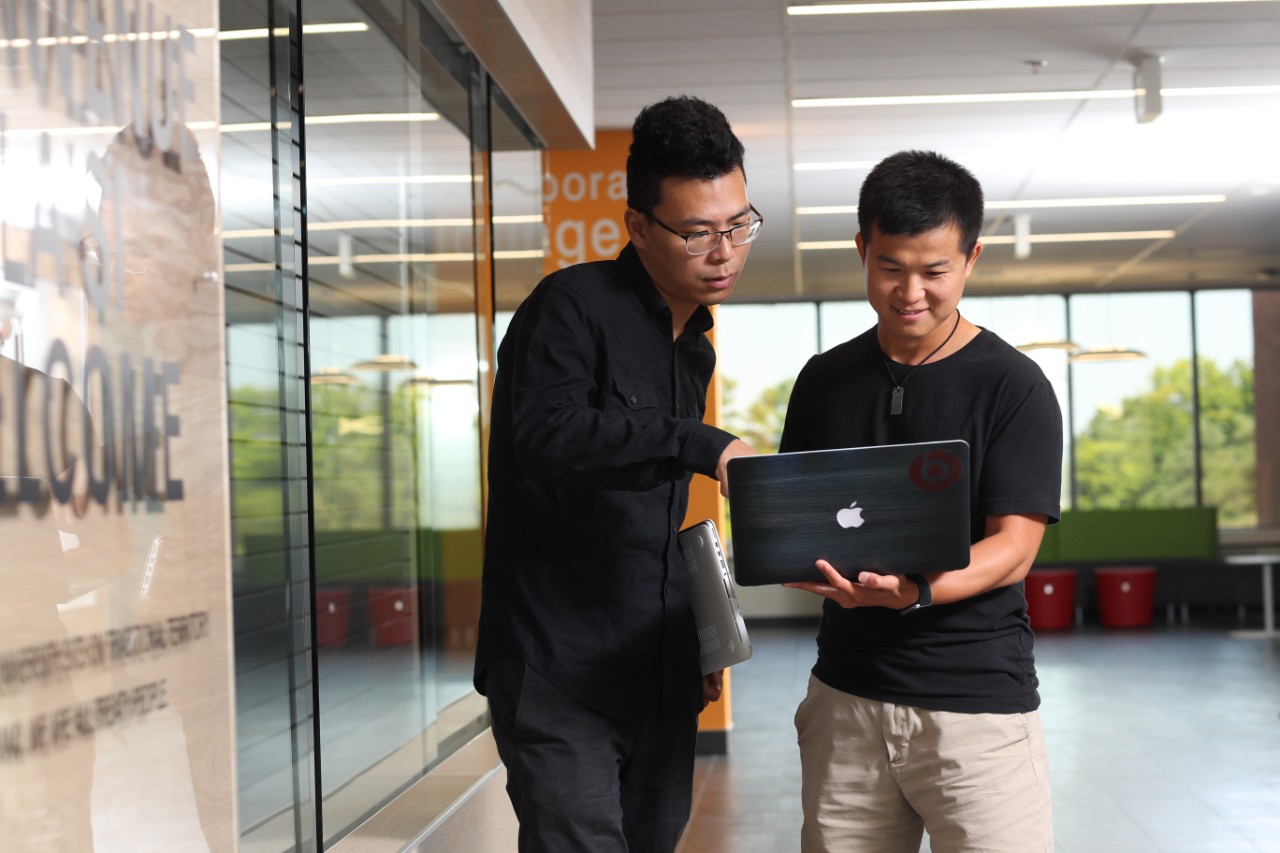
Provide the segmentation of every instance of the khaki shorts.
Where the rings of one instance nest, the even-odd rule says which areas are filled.
[[[1053,850],[1050,791],[1046,750],[1038,713],[974,714],[934,711],[864,699],[839,691],[810,676],[808,693],[795,714],[802,764],[802,798],[804,813],[801,850],[805,853],[918,853],[924,829],[928,830],[932,853],[975,851],[986,853],[1036,853]]]

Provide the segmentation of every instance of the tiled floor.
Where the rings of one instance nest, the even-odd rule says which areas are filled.
[[[1230,638],[1228,627],[1158,628],[1149,631],[1111,632],[1088,628],[1040,635],[1035,643],[1052,778],[1056,847],[1059,853],[1214,853],[1280,853],[1280,641]],[[751,625],[754,658],[733,669],[734,728],[729,737],[729,755],[699,758],[693,815],[678,853],[787,853],[798,850],[800,770],[791,717],[804,691],[815,654],[812,627]]]

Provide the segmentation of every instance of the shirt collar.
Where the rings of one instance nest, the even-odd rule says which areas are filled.
[[[626,272],[626,276],[647,314],[669,334],[671,330],[671,317],[669,308],[644,267],[634,246],[629,242],[622,250],[617,259]],[[713,316],[708,308],[700,305],[695,310],[686,324],[685,333],[693,332],[697,334],[702,334],[710,330],[714,324]]]

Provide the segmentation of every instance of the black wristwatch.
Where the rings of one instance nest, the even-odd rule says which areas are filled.
[[[918,589],[918,600],[913,604],[898,611],[900,615],[907,615],[932,606],[932,600],[931,589],[927,580],[921,574],[907,574],[906,577],[914,583],[915,583]]]

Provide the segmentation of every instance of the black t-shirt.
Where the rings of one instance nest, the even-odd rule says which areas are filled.
[[[972,543],[983,538],[987,515],[1038,513],[1059,520],[1063,424],[1054,391],[1038,365],[986,329],[952,356],[920,366],[906,381],[902,414],[890,415],[892,385],[874,329],[811,359],[797,378],[789,405],[780,450],[786,452],[957,439],[970,445]],[[1022,582],[962,601],[931,607],[904,617],[892,609],[873,607],[847,609],[827,600],[818,637],[819,656],[813,674],[831,687],[866,698],[937,710],[973,713],[1012,713],[1034,710],[1039,704],[1030,630]],[[910,368],[894,363],[894,372],[900,382]]]

